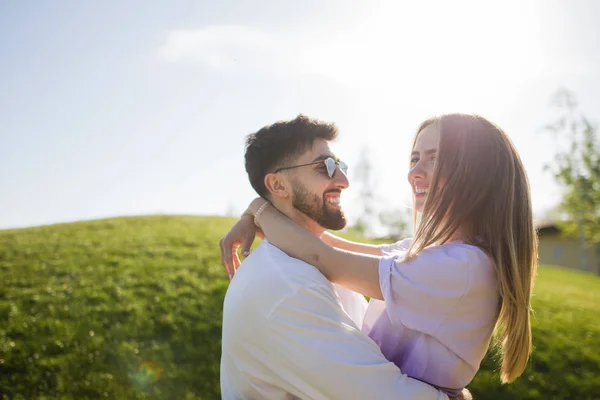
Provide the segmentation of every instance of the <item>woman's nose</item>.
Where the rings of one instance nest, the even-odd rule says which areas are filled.
[[[409,172],[408,176],[409,180],[420,179],[425,179],[427,176],[427,171],[424,167],[422,163],[422,161],[418,161],[409,171]]]

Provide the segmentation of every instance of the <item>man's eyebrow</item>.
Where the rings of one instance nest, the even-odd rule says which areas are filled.
[[[335,156],[334,156],[330,154],[323,154],[316,157],[316,158],[311,161],[311,163],[313,162],[322,161],[326,159],[331,157],[332,158],[335,160]]]

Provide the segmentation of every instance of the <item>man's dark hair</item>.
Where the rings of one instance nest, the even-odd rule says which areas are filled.
[[[311,148],[315,139],[334,140],[337,136],[338,130],[335,124],[323,122],[301,114],[291,121],[280,121],[264,127],[255,133],[248,135],[246,139],[245,166],[251,185],[260,196],[268,199],[269,193],[264,183],[265,176],[288,163],[293,161]]]

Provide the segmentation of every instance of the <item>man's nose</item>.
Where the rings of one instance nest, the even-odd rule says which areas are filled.
[[[347,175],[343,172],[339,166],[336,166],[336,169],[333,178],[335,182],[334,182],[337,187],[344,188],[344,189],[349,187],[349,181]]]

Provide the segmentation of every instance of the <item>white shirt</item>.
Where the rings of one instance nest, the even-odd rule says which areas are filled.
[[[396,365],[386,359],[376,344],[359,330],[365,304],[355,295],[339,290],[344,302],[343,306],[332,284],[313,266],[288,256],[264,239],[243,263],[231,282],[224,300],[221,369],[221,397],[226,400],[241,399],[448,399],[443,393],[424,383],[403,375]],[[355,322],[344,310],[345,305],[351,314],[358,309]],[[354,302],[354,307],[346,301]]]

